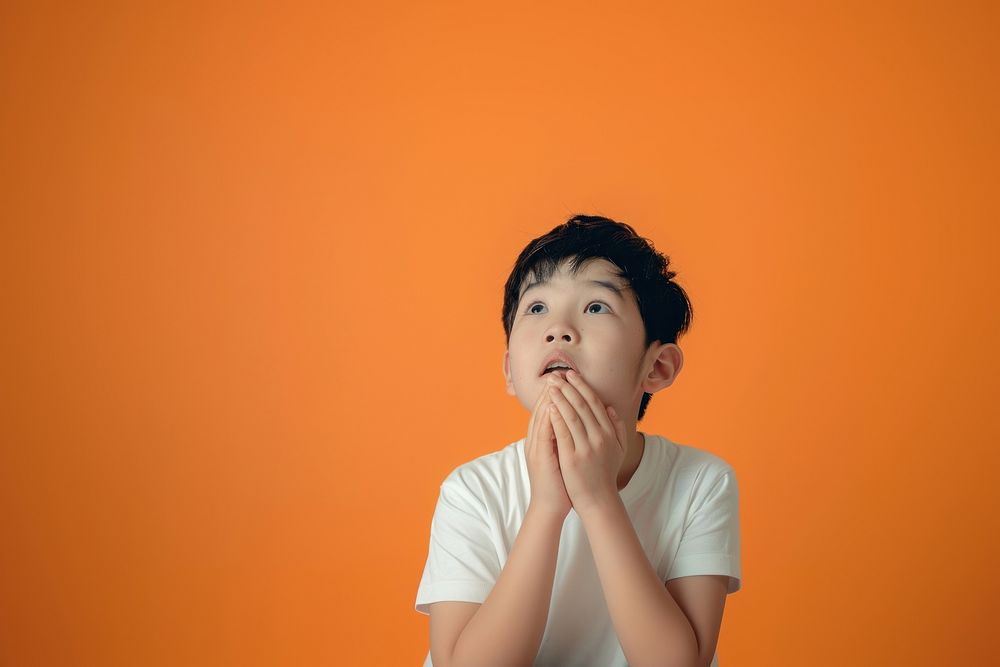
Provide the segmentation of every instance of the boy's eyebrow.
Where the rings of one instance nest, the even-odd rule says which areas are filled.
[[[627,287],[623,286],[619,286],[609,281],[593,279],[587,281],[589,284],[600,287],[612,292],[618,299],[623,299],[622,293]],[[527,293],[527,292],[534,288],[543,286],[549,283],[551,281],[537,281],[529,284],[521,294],[522,299]]]

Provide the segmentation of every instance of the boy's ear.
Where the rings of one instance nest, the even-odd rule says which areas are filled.
[[[512,396],[516,395],[513,384],[512,383],[510,371],[509,350],[506,350],[504,354],[503,370],[505,378],[506,388],[507,393]]]
[[[645,392],[652,394],[669,386],[673,383],[683,366],[683,354],[681,348],[673,343],[663,343],[657,340],[649,349],[647,361],[647,365],[651,364],[648,371],[643,377],[641,385]]]

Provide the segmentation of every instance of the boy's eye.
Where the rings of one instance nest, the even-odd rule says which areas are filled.
[[[526,312],[530,314],[538,314],[539,311],[535,310],[536,307],[544,307],[544,303],[536,302],[529,306]],[[595,301],[590,303],[587,307],[587,312],[594,313],[590,308],[595,305],[602,306],[610,313],[610,308],[604,303],[599,301]],[[596,311],[596,313],[600,313],[602,311]]]

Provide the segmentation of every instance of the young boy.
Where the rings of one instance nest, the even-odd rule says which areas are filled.
[[[673,279],[666,257],[626,224],[596,216],[576,216],[530,243],[521,253],[505,286],[503,321],[508,345],[503,364],[507,390],[531,412],[526,438],[459,466],[443,481],[431,526],[429,553],[417,593],[416,611],[430,615],[430,649],[424,667],[473,667],[529,665],[563,667],[717,666],[715,655],[726,595],[741,588],[736,477],[728,464],[709,453],[636,430],[653,393],[671,385],[684,365],[676,339],[689,328],[692,312],[686,293]]]

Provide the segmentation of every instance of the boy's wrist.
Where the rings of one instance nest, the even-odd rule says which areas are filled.
[[[529,515],[536,518],[540,521],[545,522],[550,522],[561,526],[565,519],[568,515],[568,511],[550,509],[529,501],[529,504],[526,513],[526,520]]]
[[[584,523],[595,518],[612,516],[624,512],[627,516],[627,512],[624,502],[619,494],[618,492],[606,494],[588,503],[587,505],[575,508]]]

